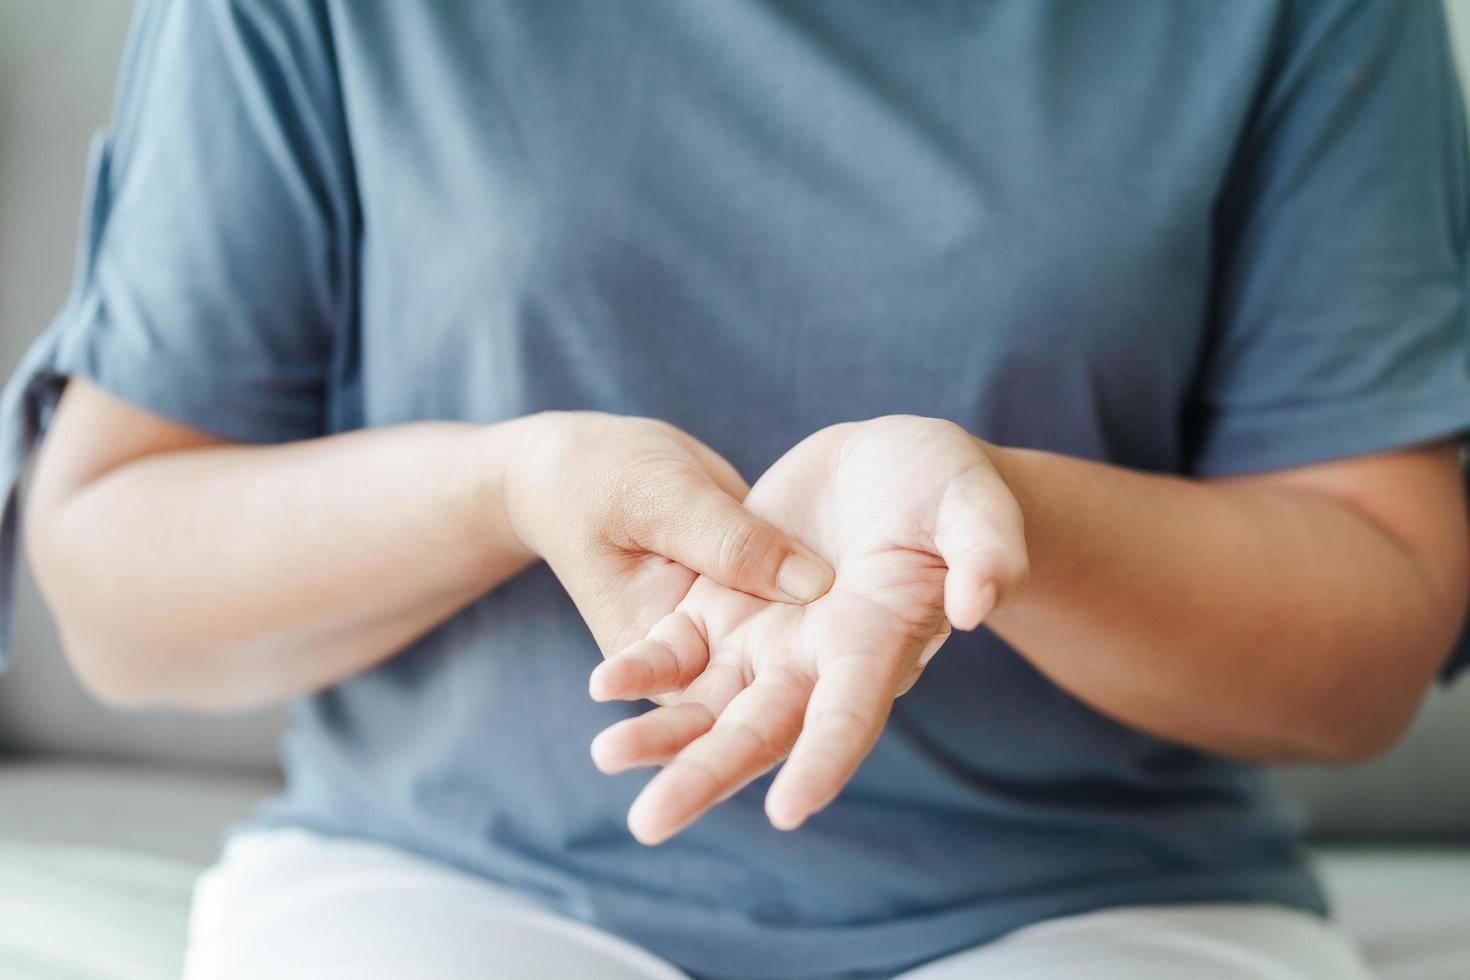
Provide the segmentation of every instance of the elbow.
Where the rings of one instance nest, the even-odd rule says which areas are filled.
[[[1398,690],[1387,691],[1381,686],[1364,692],[1356,699],[1339,696],[1317,716],[1316,721],[1299,732],[1290,761],[1346,766],[1367,763],[1384,755],[1397,745],[1409,729],[1431,682],[1428,678],[1402,684]]]
[[[1258,730],[1215,746],[1215,750],[1258,765],[1307,765],[1352,766],[1369,762],[1388,752],[1404,733],[1407,725],[1357,719],[1349,721],[1331,722],[1322,721],[1309,725],[1298,722],[1268,735]]]
[[[60,627],[62,646],[74,674],[91,697],[110,708],[127,712],[162,709],[209,714],[222,714],[257,708],[271,703],[271,699],[257,696],[248,689],[202,683],[198,677],[117,646],[80,642],[64,627]]]
[[[1438,601],[1414,619],[1420,630],[1416,634],[1401,633],[1399,643],[1382,647],[1385,653],[1366,657],[1335,684],[1320,692],[1319,708],[1303,737],[1305,761],[1341,765],[1356,765],[1372,761],[1391,751],[1411,728],[1421,706],[1460,633],[1465,613],[1463,576],[1455,587],[1444,590],[1444,595],[1454,597]]]
[[[1389,721],[1360,719],[1334,726],[1328,731],[1316,733],[1297,760],[1322,764],[1346,766],[1363,764],[1381,757],[1396,745],[1408,728],[1408,718]]]
[[[111,708],[129,712],[168,706],[168,700],[160,686],[151,680],[152,671],[135,655],[109,645],[90,643],[77,639],[77,633],[58,618],[57,623],[63,651],[74,674],[87,693],[99,702]]]
[[[166,706],[153,692],[141,686],[125,680],[121,681],[77,668],[75,672],[83,687],[94,700],[111,709],[128,712],[137,712]]]
[[[118,640],[124,630],[97,622],[96,611],[77,599],[86,590],[75,587],[64,553],[50,546],[47,537],[29,530],[27,537],[34,576],[42,597],[55,625],[62,652],[74,676],[89,695],[106,706],[124,711],[135,711],[168,705],[167,690],[161,682],[160,671],[140,649],[141,645]]]
[[[126,614],[109,615],[105,608],[111,604],[85,601],[86,589],[68,587],[73,581],[60,557],[35,548],[32,559],[36,581],[55,624],[65,658],[81,686],[95,700],[111,708],[129,712],[162,709],[207,713],[228,713],[260,707],[277,699],[247,672],[241,670],[241,658],[232,650],[191,642],[188,637],[167,639],[140,632],[138,617]]]
[[[164,710],[220,715],[263,708],[280,700],[270,689],[250,683],[230,651],[215,649],[163,652],[112,642],[98,642],[90,638],[96,634],[72,629],[58,618],[58,629],[64,654],[76,678],[91,697],[108,707],[125,712]]]
[[[94,699],[110,707],[125,710],[137,710],[153,706],[158,698],[147,682],[148,672],[135,655],[113,643],[95,641],[94,636],[107,632],[85,627],[87,618],[73,600],[79,591],[70,572],[69,550],[61,539],[54,514],[33,510],[27,516],[24,538],[31,568],[38,588],[55,625],[63,653],[75,677]]]
[[[125,711],[137,711],[167,705],[166,689],[160,684],[159,671],[139,650],[141,645],[118,640],[127,632],[118,625],[100,621],[97,606],[85,597],[94,590],[84,569],[99,558],[85,545],[90,535],[68,526],[66,501],[44,495],[24,510],[24,544],[36,584],[56,628],[62,651],[75,677],[90,696],[106,706]]]

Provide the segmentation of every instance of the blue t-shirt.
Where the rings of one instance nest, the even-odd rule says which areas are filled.
[[[386,0],[157,0],[141,4],[112,124],[97,144],[75,293],[12,380],[4,404],[6,480],[41,433],[64,376],[82,375],[138,406],[230,439],[264,443],[424,419],[501,420],[548,408],[588,408],[665,418],[710,444],[752,479],[806,434],[837,421],[903,411],[954,420],[986,439],[1156,472],[1211,476],[1284,467],[1449,437],[1469,430],[1466,132],[1438,2],[755,2],[390,2]],[[557,580],[540,565],[486,595],[378,667],[299,703],[283,749],[289,788],[251,821],[380,839],[511,884],[707,976],[809,978],[887,973],[1047,917],[1128,903],[1251,901],[1321,909],[1290,815],[1263,790],[1257,769],[1148,735],[1088,708],[987,631],[954,637],[909,694],[843,796],[794,835],[773,831],[762,814],[763,778],[665,845],[647,849],[630,838],[623,817],[649,773],[601,776],[587,754],[595,733],[647,704],[593,704],[584,692],[599,652]]]

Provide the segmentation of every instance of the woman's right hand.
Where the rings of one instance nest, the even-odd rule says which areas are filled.
[[[578,607],[605,657],[644,637],[653,624],[674,609],[700,574],[731,588],[776,601],[806,603],[826,593],[833,581],[833,569],[813,552],[741,506],[749,487],[735,469],[717,453],[675,426],[653,419],[581,411],[544,413],[526,419],[504,472],[504,507],[509,526],[528,550],[546,560]]]
[[[587,413],[546,413],[495,424],[422,420],[276,444],[233,444],[131,404],[80,377],[70,381],[51,421],[28,497],[25,535],[39,582],[55,614],[70,660],[89,688],[110,704],[218,710],[255,706],[322,689],[378,664],[542,555],[577,603],[604,652],[620,650],[678,604],[698,572],[757,595],[780,599],[781,563],[793,553],[809,555],[741,507],[746,485],[729,465],[694,439],[663,423]],[[825,592],[832,573],[821,565],[809,591]]]

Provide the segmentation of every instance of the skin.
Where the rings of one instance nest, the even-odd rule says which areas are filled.
[[[787,759],[767,794],[766,812],[776,828],[792,829],[833,800],[878,738],[895,698],[907,691],[952,624],[968,630],[983,620],[1061,686],[1111,716],[1166,738],[1257,761],[1357,761],[1384,751],[1402,733],[1437,670],[1462,618],[1468,587],[1465,502],[1455,447],[1440,445],[1248,477],[1206,482],[1148,475],[1049,454],[989,447],[946,422],[900,417],[825,429],[794,448],[754,485],[746,505],[829,556],[838,574],[831,593],[805,607],[776,607],[701,578],[673,615],[593,672],[590,692],[597,699],[655,697],[664,706],[609,728],[593,744],[593,759],[604,771],[663,766],[630,809],[629,826],[637,839],[654,845],[675,834],[716,803]],[[992,587],[1001,599],[987,617]]]
[[[1016,492],[1026,518],[1033,574],[1025,599],[997,612],[987,624],[1059,685],[1104,713],[1159,736],[1247,760],[1357,762],[1381,754],[1401,735],[1442,665],[1464,618],[1470,583],[1470,542],[1464,485],[1456,446],[1443,442],[1283,470],[1207,481],[1137,472],[1043,452],[989,449],[998,470]]]
[[[537,415],[501,424],[415,423],[270,446],[232,445],[131,406],[84,380],[68,383],[40,455],[25,514],[28,553],[74,669],[98,697],[114,705],[221,709],[249,707],[329,686],[380,661],[540,557],[551,564],[605,651],[638,637],[683,596],[698,571],[772,600],[794,601],[782,572],[792,554],[812,562],[808,596],[826,591],[832,571],[804,545],[790,540],[738,504],[747,487],[727,461],[665,422],[588,413]]]
[[[562,579],[610,660],[590,680],[594,697],[656,697],[661,707],[598,736],[593,755],[604,768],[666,763],[629,814],[639,839],[661,841],[791,753],[766,802],[775,825],[793,828],[832,799],[873,744],[893,699],[907,689],[949,625],[969,629],[983,621],[1063,688],[1124,723],[1207,750],[1259,760],[1358,760],[1383,750],[1400,734],[1439,667],[1461,621],[1470,585],[1470,531],[1455,447],[1445,443],[1224,480],[1189,480],[988,444],[943,421],[899,417],[834,427],[805,439],[755,484],[742,509],[743,485],[705,449],[663,423],[572,413],[483,427],[437,424],[380,429],[277,447],[226,446],[73,381],[62,401],[37,472],[26,526],[33,560],[73,661],[100,694],[117,702],[217,706],[281,698],[335,682],[371,665],[540,555]],[[832,563],[832,591],[799,609],[773,584],[796,537]]]
[[[591,676],[591,694],[598,699],[663,696],[664,706],[609,728],[593,743],[593,758],[603,771],[614,772],[636,765],[665,764],[633,806],[628,824],[637,838],[651,844],[667,838],[715,802],[790,756],[767,796],[767,812],[774,826],[790,829],[835,797],[882,730],[894,698],[916,681],[921,662],[936,652],[953,625],[969,630],[1025,584],[1027,560],[1019,506],[975,439],[951,423],[907,416],[825,428],[793,448],[756,483],[746,505],[830,558],[838,574],[828,594],[805,606],[771,604],[701,577],[673,613],[658,622],[645,638],[602,663]]]

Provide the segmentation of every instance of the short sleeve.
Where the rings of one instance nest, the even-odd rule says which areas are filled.
[[[310,437],[324,432],[327,391],[338,339],[354,314],[354,185],[326,13],[309,0],[142,0],[135,15],[111,123],[93,142],[75,282],[63,310],[25,355],[0,399],[0,490],[6,494],[0,537],[0,651],[8,645],[19,514],[17,481],[68,376],[82,376],[136,406],[230,440],[271,443]]]
[[[1470,215],[1465,119],[1441,3],[1307,0],[1284,6],[1272,63],[1218,203],[1211,339],[1189,410],[1192,473],[1219,475],[1274,469],[1464,436],[1470,431],[1470,318],[1467,314],[1467,225]],[[1468,664],[1463,640],[1445,675]]]

